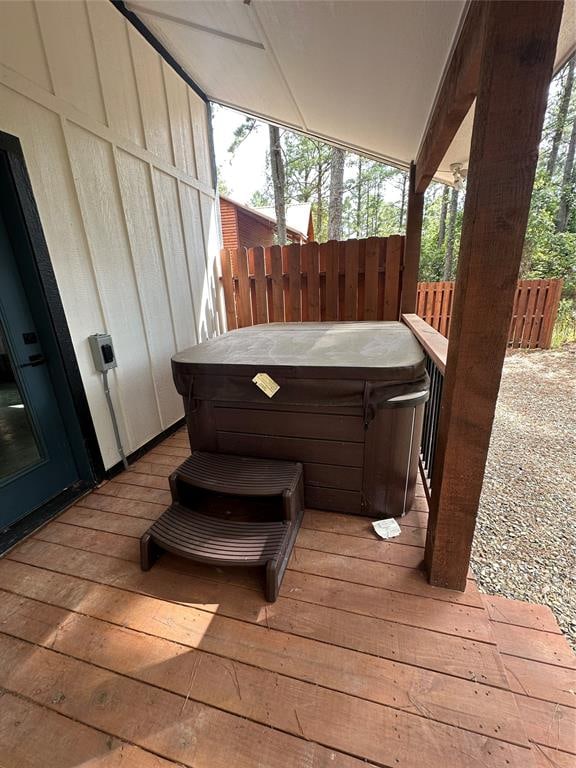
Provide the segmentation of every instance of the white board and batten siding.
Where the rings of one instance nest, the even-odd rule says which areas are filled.
[[[174,353],[217,333],[221,327],[217,289],[219,238],[206,105],[107,0],[30,1],[0,2],[0,129],[20,139],[106,468],[119,461],[99,375],[94,370],[87,339],[91,333],[108,332],[113,335],[118,363],[110,381],[126,452],[132,452],[183,416],[183,405],[173,386],[170,359]]]

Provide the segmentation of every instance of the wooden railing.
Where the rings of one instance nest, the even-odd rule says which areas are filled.
[[[508,343],[510,347],[535,348],[549,348],[556,319],[563,283],[562,279],[547,279],[545,280],[525,280],[519,281],[514,301],[512,318],[509,330]],[[416,314],[443,335],[448,337],[450,328],[454,287],[454,282],[420,282],[418,286],[417,305]]]
[[[420,468],[426,494],[430,500],[432,474],[436,450],[439,417],[448,346],[448,340],[416,314],[406,314],[402,316],[403,322],[411,329],[424,349],[426,357],[426,366],[430,379],[430,396],[425,406],[421,443]]]
[[[222,278],[228,328],[232,329],[261,323],[291,321],[370,320],[398,320],[400,312],[401,274],[404,246],[404,236],[392,236],[387,238],[369,238],[364,240],[332,241],[321,244],[313,243],[251,248],[225,249],[221,250]]]

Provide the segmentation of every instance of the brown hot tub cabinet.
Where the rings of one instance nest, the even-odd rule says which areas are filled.
[[[423,351],[409,329],[400,322],[362,322],[316,323],[277,323],[234,330],[175,355],[172,362],[175,384],[184,401],[191,447],[196,450],[301,462],[304,466],[305,503],[307,507],[380,517],[402,516],[411,506],[416,480],[424,404],[428,396],[428,382]],[[267,374],[280,387],[271,398],[252,381],[258,373]]]

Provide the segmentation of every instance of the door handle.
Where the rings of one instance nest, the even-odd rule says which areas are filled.
[[[46,363],[46,358],[41,354],[34,354],[29,356],[29,362],[20,365],[20,368],[31,367],[36,367],[45,363]]]

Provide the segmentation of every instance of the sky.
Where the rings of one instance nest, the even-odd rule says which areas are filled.
[[[213,105],[213,125],[215,152],[219,175],[230,191],[230,197],[246,205],[255,191],[263,189],[265,184],[266,164],[266,152],[268,148],[268,133],[266,124],[261,123],[240,146],[233,157],[227,151],[234,138],[234,130],[244,121],[245,117],[243,113],[217,105]]]

